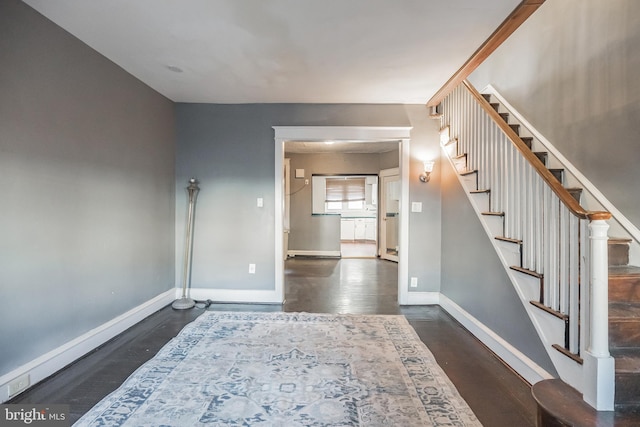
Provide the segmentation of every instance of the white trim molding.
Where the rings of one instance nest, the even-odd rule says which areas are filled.
[[[288,256],[305,256],[328,257],[341,257],[341,251],[330,251],[308,250],[288,250]]]
[[[62,345],[0,377],[0,401],[5,402],[10,398],[8,391],[8,384],[21,376],[29,375],[31,385],[35,384],[48,377],[124,331],[172,302],[176,295],[176,288],[171,289],[113,319]]]
[[[279,293],[275,290],[249,290],[227,289],[193,288],[190,291],[190,297],[195,300],[200,301],[205,301],[210,300],[214,302],[231,303],[275,304],[282,304],[283,300]]]
[[[440,298],[441,294],[438,292],[408,292],[406,297],[407,301],[406,305],[440,305]]]
[[[412,127],[342,126],[273,126],[275,147],[275,173],[274,177],[275,195],[275,261],[275,294],[279,296],[280,302],[284,301],[284,238],[280,238],[284,232],[284,153],[286,141],[338,141],[363,142],[396,141],[400,143],[401,204],[399,221],[400,225],[398,275],[398,296],[400,304],[407,304],[406,300],[409,286],[408,271],[409,225],[409,180],[410,136]]]
[[[440,306],[453,317],[509,366],[513,369],[528,382],[532,385],[542,380],[555,378],[554,377],[520,351],[514,347],[477,319],[467,312],[453,301],[444,295],[440,293]]]

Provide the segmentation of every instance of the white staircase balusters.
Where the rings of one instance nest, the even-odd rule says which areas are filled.
[[[510,244],[519,245],[520,254],[518,266],[537,274],[542,284],[534,301],[542,304],[549,315],[557,316],[555,321],[547,320],[535,321],[542,315],[529,313],[546,346],[557,348],[572,359],[570,367],[552,349],[548,351],[561,377],[584,393],[586,401],[600,410],[609,410],[609,400],[605,396],[613,383],[613,370],[610,365],[608,349],[606,220],[611,215],[606,212],[590,212],[583,209],[517,134],[505,121],[466,80],[443,99],[441,122],[443,128],[448,128],[448,136],[441,141],[457,140],[457,144],[444,147],[450,158],[467,154],[456,161],[466,161],[466,171],[478,170],[475,176],[463,178],[467,190],[489,190],[489,211],[504,213],[502,227],[485,226],[493,236],[515,240]],[[559,342],[545,342],[547,337],[565,337]],[[523,300],[528,311],[540,309]],[[576,368],[586,355],[590,361],[583,366]],[[527,291],[520,291],[520,295],[531,294],[532,288],[528,285]],[[483,221],[496,221],[495,217],[484,216]],[[563,331],[545,331],[550,325]],[[576,369],[582,369],[582,377],[576,378]],[[587,228],[591,229],[591,242],[588,237]],[[605,239],[603,247],[601,240],[603,231]],[[451,146],[456,146],[456,151],[451,153]]]

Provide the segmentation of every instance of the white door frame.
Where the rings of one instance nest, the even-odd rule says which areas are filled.
[[[401,195],[399,237],[398,286],[398,303],[403,305],[408,303],[408,282],[409,196],[410,127],[317,126],[274,126],[275,136],[275,216],[275,295],[284,303],[284,250],[283,246],[284,220],[284,209],[285,197],[283,177],[284,157],[284,146],[286,141],[337,141],[341,140],[355,142],[400,141],[400,168]]]

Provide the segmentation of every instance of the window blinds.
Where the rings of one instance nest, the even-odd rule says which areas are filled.
[[[361,201],[365,201],[365,177],[342,177],[340,178],[326,178],[326,202],[340,202]]]

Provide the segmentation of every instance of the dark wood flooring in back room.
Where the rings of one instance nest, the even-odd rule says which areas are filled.
[[[284,305],[230,304],[212,304],[208,310],[310,312],[366,314],[401,314],[405,315],[484,426],[535,426],[536,407],[530,393],[530,387],[438,306],[399,307],[397,303],[397,264],[377,259],[322,259],[294,258],[285,262],[286,301]],[[72,423],[118,386],[143,363],[149,359],[187,324],[202,313],[203,309],[176,311],[167,306],[78,361],[13,399],[10,403],[57,403],[70,405]]]

